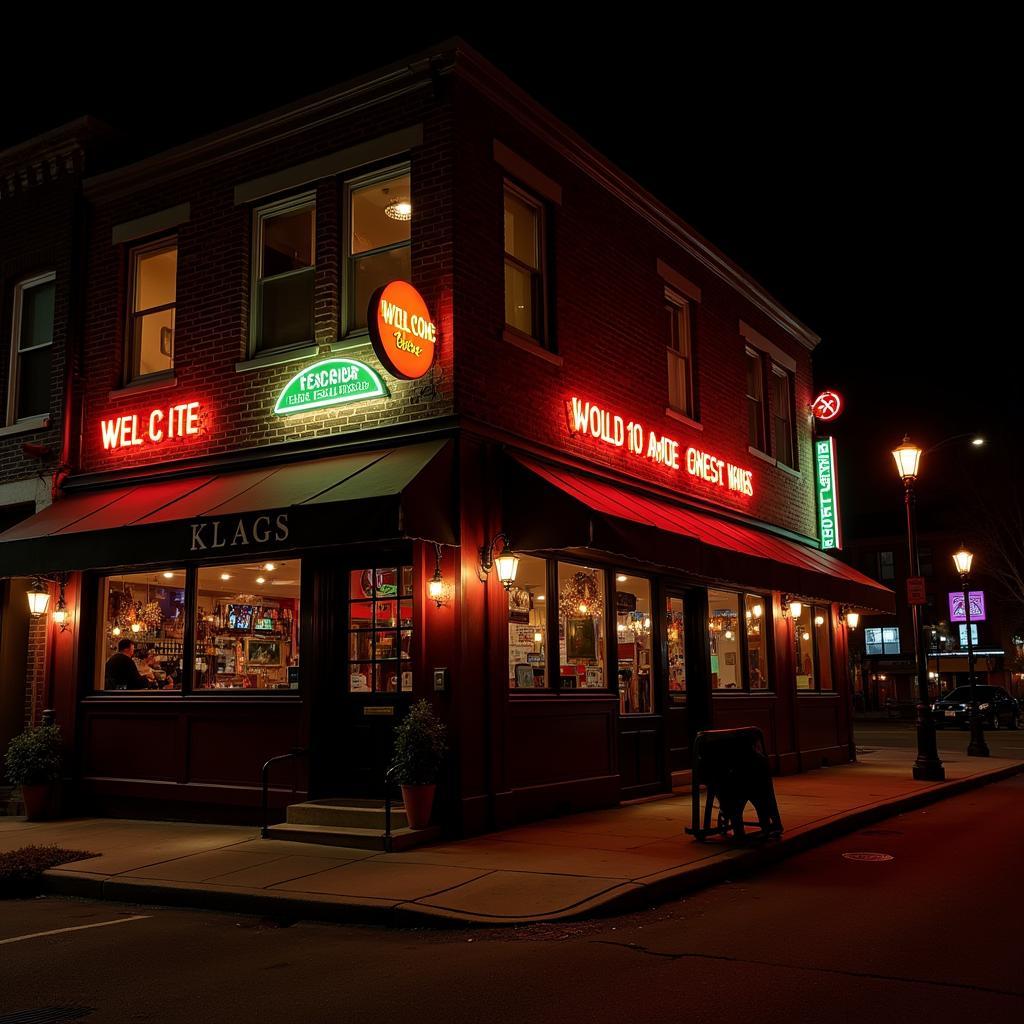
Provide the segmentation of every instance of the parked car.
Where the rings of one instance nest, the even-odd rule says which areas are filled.
[[[1021,709],[1018,701],[1012,698],[1003,688],[985,685],[975,687],[979,713],[986,728],[997,729],[1002,726],[1012,729],[1018,729],[1020,721]],[[955,689],[931,705],[931,711],[936,727],[941,728],[947,725],[969,728],[971,690],[969,686],[962,686]]]

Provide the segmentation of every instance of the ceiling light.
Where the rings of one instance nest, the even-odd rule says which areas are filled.
[[[540,594],[536,595],[536,600],[540,602],[542,602],[546,600],[546,599],[544,594]]]
[[[262,585],[266,582],[265,578],[262,576],[258,576],[255,582]]]
[[[384,213],[388,218],[396,221],[405,222],[411,220],[412,214],[412,206],[409,197],[399,195],[391,199],[386,205],[384,209]]]
[[[268,572],[274,571],[276,567],[274,562],[268,562],[264,564],[263,569]]]
[[[233,577],[228,573],[221,573],[219,578],[223,581],[228,581]]]
[[[175,575],[173,572],[167,571],[162,574],[165,579],[171,579]]]
[[[627,575],[619,574],[616,578],[617,582],[622,583],[626,582],[628,579]]]

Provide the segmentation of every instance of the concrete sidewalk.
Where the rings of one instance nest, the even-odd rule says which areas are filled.
[[[669,795],[620,807],[540,822],[477,838],[444,843],[393,854],[258,839],[252,828],[102,819],[36,823],[0,818],[0,850],[47,842],[100,854],[46,873],[49,891],[129,902],[189,906],[292,917],[401,923],[438,919],[468,923],[507,924],[555,920],[635,910],[774,861],[864,825],[1024,770],[1024,761],[947,756],[945,783],[919,783],[910,778],[914,751],[887,749],[863,753],[859,762],[774,780],[785,831],[781,840],[742,847],[716,839],[701,845],[682,832],[690,816],[690,795]]]

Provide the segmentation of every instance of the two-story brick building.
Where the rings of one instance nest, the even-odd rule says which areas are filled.
[[[95,120],[83,118],[0,152],[0,409],[0,529],[6,529],[50,504],[55,484],[64,468],[68,418],[64,406],[70,395],[65,383],[73,369],[69,359],[77,328],[83,214],[80,199],[81,180],[107,130]],[[44,621],[30,622],[26,597],[30,582],[22,578],[0,581],[0,751],[27,721],[37,719],[44,702],[45,662]]]
[[[80,413],[61,499],[0,537],[0,571],[61,574],[69,629],[52,628],[55,712],[72,741],[79,804],[113,811],[252,819],[263,760],[301,745],[310,759],[271,793],[277,808],[304,795],[379,795],[394,722],[414,698],[429,697],[450,727],[453,745],[439,810],[449,830],[466,832],[665,790],[687,765],[696,729],[752,723],[764,728],[776,768],[786,773],[851,757],[845,606],[891,610],[890,591],[819,551],[811,464],[810,359],[817,338],[736,266],[460,41],[84,184],[90,210]],[[151,680],[127,691],[105,666],[123,639],[154,649]]]

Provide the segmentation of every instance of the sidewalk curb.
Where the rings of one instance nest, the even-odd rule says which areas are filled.
[[[409,927],[508,926],[588,919],[635,912],[697,890],[766,867],[868,825],[1024,773],[1024,762],[958,780],[935,784],[917,792],[846,813],[783,836],[781,840],[752,848],[722,847],[717,856],[709,845],[709,861],[700,866],[653,875],[650,880],[625,880],[602,893],[555,912],[517,917],[489,916],[402,901],[352,898],[342,901],[327,895],[306,894],[299,896],[213,885],[126,879],[99,874],[56,869],[43,873],[44,891],[59,895],[151,905],[201,909],[296,919]]]

